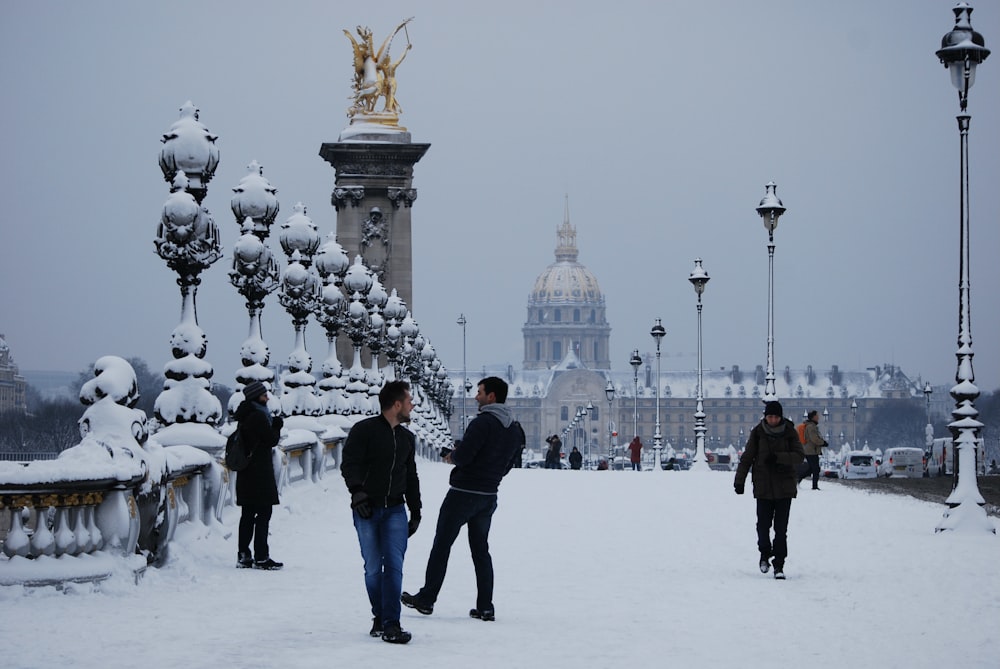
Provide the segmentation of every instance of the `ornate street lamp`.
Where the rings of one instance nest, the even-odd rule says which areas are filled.
[[[830,434],[829,413],[827,408],[824,408],[822,413],[823,417],[823,421],[826,426],[826,435],[825,439],[829,446],[830,440]]]
[[[462,398],[462,415],[461,434],[463,434],[467,424],[466,404],[468,389],[464,386],[471,385],[468,381],[467,376],[466,343],[466,329],[467,321],[462,312],[457,320],[457,324],[461,326],[462,330],[463,346],[463,365],[462,369],[463,385],[464,392]]]
[[[219,159],[216,139],[199,120],[199,112],[189,100],[180,110],[181,116],[162,137],[159,163],[165,180],[171,184],[171,192],[163,207],[154,242],[157,253],[177,275],[182,299],[181,321],[171,334],[170,341],[172,360],[165,365],[164,372],[169,381],[154,403],[154,414],[158,422],[167,428],[180,423],[196,424],[204,435],[193,439],[189,433],[183,437],[186,443],[205,448],[221,450],[223,443],[214,427],[222,416],[221,403],[209,390],[213,369],[206,359],[207,339],[197,320],[196,295],[202,273],[222,256],[219,232],[211,213],[202,204]],[[171,443],[164,433],[162,443]]]
[[[773,285],[774,233],[780,217],[786,210],[781,201],[776,194],[776,184],[772,181],[765,185],[766,192],[756,209],[768,233],[768,255],[769,259],[767,313],[768,324],[767,343],[767,366],[765,380],[765,390],[763,398],[764,403],[776,400],[774,361],[774,348]]]
[[[632,353],[629,363],[632,367],[634,371],[634,406],[633,417],[634,429],[633,433],[637,438],[638,434],[638,376],[638,371],[642,364],[642,359],[637,348]]]
[[[585,409],[587,416],[587,425],[585,447],[585,451],[588,462],[588,467],[592,467],[593,465],[591,461],[592,455],[591,451],[592,433],[592,423],[594,416],[596,410],[592,402],[588,400],[588,403]]]
[[[926,401],[926,412],[927,424],[925,428],[925,444],[928,451],[932,450],[933,444],[933,427],[931,421],[930,402],[933,389],[930,383],[926,382],[923,391]]]
[[[605,391],[606,396],[609,405],[609,409],[607,418],[608,424],[609,452],[609,467],[611,467],[613,463],[614,452],[613,435],[612,405],[615,395],[615,389],[611,380],[609,378]]]
[[[971,327],[970,276],[970,242],[968,158],[968,137],[971,117],[967,112],[968,93],[974,83],[976,69],[989,55],[983,36],[971,28],[972,7],[963,2],[954,7],[955,27],[942,38],[941,47],[936,54],[942,64],[950,70],[952,83],[959,92],[960,113],[957,117],[960,137],[960,199],[959,326],[956,381],[950,392],[957,404],[951,415],[954,419],[949,425],[958,457],[954,489],[946,502],[950,506],[936,531],[953,529],[965,519],[973,519],[983,528],[996,533],[984,509],[985,501],[978,488],[976,477],[976,448],[983,423],[978,420],[978,411],[974,403],[980,393],[974,381]],[[962,514],[957,508],[969,509]]]
[[[659,469],[662,470],[662,465],[660,455],[662,444],[662,439],[660,417],[660,369],[661,341],[666,333],[665,328],[662,326],[660,318],[656,318],[654,325],[651,329],[650,334],[654,338],[656,349],[656,374],[655,407],[654,450],[655,460]]]
[[[850,406],[851,411],[852,415],[853,426],[852,445],[852,450],[858,450],[857,439],[857,421],[856,419],[858,407],[856,400],[852,398],[852,402]]]
[[[703,409],[703,376],[702,353],[702,295],[710,278],[702,266],[702,258],[696,258],[694,268],[688,278],[695,290],[697,297],[697,365],[698,377],[695,419],[696,451],[691,470],[709,470],[704,444],[706,428],[705,423],[706,414]]]
[[[275,377],[269,367],[270,351],[262,336],[261,317],[265,304],[265,298],[279,286],[279,270],[277,262],[265,242],[279,210],[277,191],[263,175],[263,168],[254,160],[247,166],[248,172],[234,189],[231,208],[237,223],[241,226],[242,235],[234,245],[232,267],[229,273],[231,283],[245,299],[250,323],[248,336],[241,346],[240,357],[243,366],[236,374],[236,379],[242,387],[256,380],[272,385]],[[229,413],[234,412],[243,397],[241,392],[232,394],[229,403]]]

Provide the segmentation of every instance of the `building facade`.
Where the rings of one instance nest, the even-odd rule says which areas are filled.
[[[17,366],[14,361],[3,334],[0,334],[0,413],[12,411],[26,412],[26,381],[20,374]]]

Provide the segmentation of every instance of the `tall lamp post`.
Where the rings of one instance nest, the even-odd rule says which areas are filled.
[[[463,362],[462,373],[463,381],[462,386],[463,390],[462,403],[462,426],[461,433],[464,437],[464,432],[468,423],[467,418],[467,398],[468,390],[467,386],[469,383],[467,376],[466,343],[466,329],[467,321],[462,312],[457,320],[457,324],[461,326],[462,330],[463,344]]]
[[[852,399],[850,407],[852,414],[853,429],[852,442],[852,450],[859,450],[857,444],[857,422],[856,418],[857,414],[858,406],[856,399]]]
[[[705,419],[706,415],[703,409],[703,376],[702,353],[702,295],[710,278],[702,266],[702,258],[695,258],[695,266],[688,278],[695,290],[697,297],[697,365],[698,377],[694,432],[696,436],[696,450],[692,470],[710,471],[705,452]]]
[[[592,427],[592,422],[596,410],[592,402],[588,400],[588,403],[586,408],[587,418],[587,428],[586,432],[587,436],[585,443],[585,448],[588,465],[588,468],[592,466],[591,455]]]
[[[830,440],[830,435],[829,412],[825,407],[822,413],[823,421],[826,426],[826,438],[827,446],[829,446]]]
[[[954,7],[955,27],[942,37],[941,48],[935,53],[942,64],[950,70],[951,80],[959,95],[960,113],[957,117],[960,137],[960,275],[959,324],[956,381],[950,392],[957,404],[951,415],[955,419],[949,424],[958,458],[954,488],[946,503],[950,505],[936,531],[954,529],[966,519],[975,520],[982,528],[996,533],[984,509],[985,501],[979,491],[976,476],[975,450],[983,424],[978,419],[978,412],[974,403],[980,393],[974,381],[971,327],[970,278],[969,166],[968,137],[971,116],[967,112],[968,93],[974,83],[976,68],[990,53],[981,34],[971,28],[972,7],[963,2]]]
[[[615,389],[611,380],[609,378],[605,391],[609,406],[607,418],[608,424],[609,452],[609,467],[611,467],[613,463],[613,455],[614,451],[613,438],[612,404],[615,396]]]
[[[662,465],[660,456],[662,445],[662,439],[660,419],[660,369],[661,341],[666,333],[665,328],[662,326],[660,318],[656,318],[650,333],[654,339],[656,348],[656,377],[655,400],[655,425],[653,438],[655,459],[659,469],[662,470]]]
[[[637,348],[632,353],[629,363],[632,367],[634,371],[634,404],[633,419],[634,427],[633,434],[636,438],[638,435],[638,372],[642,364],[642,359]]]
[[[774,231],[778,224],[779,219],[786,209],[776,194],[776,184],[772,181],[765,185],[766,191],[765,195],[761,200],[756,210],[768,232],[768,288],[767,311],[768,328],[767,337],[767,366],[765,380],[764,402],[776,400],[774,361],[773,272],[773,263],[775,246],[774,239]]]
[[[926,412],[927,424],[925,428],[925,444],[928,451],[932,450],[933,444],[933,427],[931,421],[930,402],[933,391],[930,383],[926,382],[923,391],[926,401]]]

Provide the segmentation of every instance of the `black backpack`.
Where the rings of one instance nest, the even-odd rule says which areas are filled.
[[[247,468],[250,462],[251,454],[247,450],[240,435],[240,430],[238,426],[227,439],[226,444],[224,461],[227,468],[231,471],[239,472]]]

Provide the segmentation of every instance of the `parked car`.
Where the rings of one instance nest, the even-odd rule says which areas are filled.
[[[918,478],[923,476],[924,466],[924,450],[914,447],[896,447],[887,449],[884,454],[878,472],[880,476],[889,477],[903,477]]]
[[[841,467],[840,478],[847,479],[872,478],[877,478],[877,471],[874,454],[870,452],[852,451],[845,456]]]
[[[841,462],[837,461],[825,461],[821,463],[821,476],[824,478],[833,478],[835,479],[840,477],[841,467]]]

